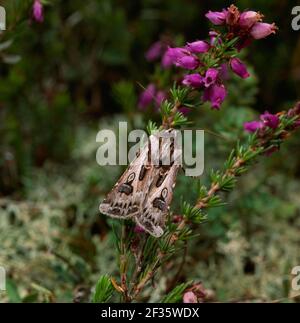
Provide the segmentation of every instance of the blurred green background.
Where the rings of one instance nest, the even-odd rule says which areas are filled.
[[[25,302],[46,301],[88,301],[90,290],[101,273],[115,274],[116,268],[114,249],[110,236],[112,221],[98,214],[98,204],[121,173],[121,167],[99,167],[96,162],[96,133],[103,128],[116,128],[118,120],[128,120],[132,127],[144,128],[149,117],[155,120],[159,117],[155,111],[140,112],[137,107],[137,98],[142,89],[140,85],[146,86],[157,66],[146,61],[144,54],[151,44],[162,37],[167,37],[177,42],[205,39],[210,27],[204,16],[208,10],[219,10],[230,5],[232,1],[152,0],[137,1],[107,0],[52,0],[45,1],[45,21],[41,25],[30,19],[32,0],[0,0],[7,12],[7,30],[0,34],[0,263],[7,271],[7,292],[0,292],[0,300]],[[201,281],[217,301],[242,300],[274,300],[291,298],[291,269],[300,264],[300,196],[300,173],[299,136],[295,135],[279,153],[264,160],[239,182],[238,190],[230,195],[228,205],[211,213],[208,221],[199,228],[200,236],[190,245],[186,263],[179,280],[195,279]],[[194,112],[192,116],[197,126],[222,134],[228,141],[207,134],[206,139],[206,171],[221,164],[237,139],[243,137],[242,124],[264,111],[277,112],[292,106],[300,96],[300,33],[291,29],[291,11],[297,1],[235,1],[240,10],[253,9],[263,12],[268,22],[276,22],[279,28],[278,35],[254,43],[248,50],[244,58],[251,67],[252,77],[244,82],[234,78],[230,81],[230,95],[221,112],[202,110]],[[196,194],[197,183],[180,176],[173,211],[180,212],[177,200],[184,196],[192,201]],[[171,260],[169,274],[158,282],[162,292],[171,280],[182,258]],[[148,300],[157,300],[157,294]]]

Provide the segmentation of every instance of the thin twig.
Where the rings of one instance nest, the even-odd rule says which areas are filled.
[[[142,246],[139,251],[138,255],[136,259],[136,264],[134,272],[131,279],[133,286],[136,284],[136,279],[137,281],[138,276],[141,272],[142,268],[142,259],[144,254],[144,250],[147,242],[147,236],[143,237],[142,242],[141,240]]]
[[[156,260],[152,265],[140,282],[134,286],[133,291],[132,299],[136,299],[140,293],[144,288],[149,281],[155,276],[156,272],[160,266],[165,256],[165,254],[160,252],[157,256]],[[176,232],[173,233],[169,240],[168,247],[170,247],[176,243],[178,239],[178,232],[182,231],[186,224],[186,223],[185,219],[183,219],[178,226]]]
[[[185,240],[185,244],[184,246],[182,258],[180,264],[176,273],[170,284],[170,287],[173,288],[174,284],[178,281],[183,270],[184,266],[186,262],[187,250],[187,243]]]
[[[121,238],[120,249],[121,253],[120,254],[120,272],[121,278],[120,276],[121,282],[121,287],[123,291],[123,296],[124,300],[126,303],[131,301],[129,295],[128,297],[127,278],[127,265],[126,246],[126,226],[125,222],[122,226]]]

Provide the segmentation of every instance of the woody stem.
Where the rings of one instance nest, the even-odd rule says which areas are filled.
[[[166,255],[160,252],[159,252],[156,259],[139,283],[138,283],[133,287],[133,291],[132,300],[137,298],[140,293],[144,288],[149,281],[153,278],[157,271],[160,267],[163,260],[165,256]],[[180,223],[177,228],[177,231],[173,233],[169,240],[168,247],[169,245],[169,247],[177,243],[178,238],[178,232],[181,232],[185,226],[187,222],[183,219]]]

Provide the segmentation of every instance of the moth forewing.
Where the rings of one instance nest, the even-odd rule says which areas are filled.
[[[140,210],[141,205],[145,197],[145,195],[151,183],[148,176],[146,176],[149,170],[148,167],[148,148],[146,144],[140,152],[139,156],[130,164],[111,191],[100,205],[99,209],[101,213],[116,218],[126,219],[135,216]]]
[[[142,209],[142,213],[135,215],[136,221],[145,231],[156,237],[160,237],[164,233],[164,229],[166,220],[169,210],[169,206],[172,200],[174,187],[175,187],[177,174],[180,166],[173,164],[168,170],[164,179],[161,183],[159,181],[159,187],[157,187],[157,182],[153,181],[150,190],[149,194],[145,200]]]
[[[178,136],[179,132],[175,130],[169,130],[159,134],[162,136],[159,139],[160,143],[156,153],[159,154],[159,166],[154,166],[160,171],[152,177],[152,181],[147,197],[144,201],[141,213],[135,216],[137,223],[153,236],[159,237],[163,234],[167,215],[169,211],[169,206],[172,200],[174,187],[175,187],[177,174],[181,166],[181,158],[182,152],[177,142],[182,138]]]

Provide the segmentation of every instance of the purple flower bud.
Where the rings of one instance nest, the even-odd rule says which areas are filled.
[[[197,296],[191,291],[184,293],[183,298],[183,303],[198,303],[197,298]]]
[[[230,61],[230,66],[233,72],[242,78],[248,78],[250,75],[245,64],[241,62],[242,61],[237,58],[232,58]]]
[[[181,58],[187,55],[189,55],[189,52],[184,48],[178,47],[174,47],[176,48],[169,47],[166,53],[166,54],[173,63],[174,64]]]
[[[245,122],[244,125],[244,129],[248,132],[255,132],[259,129],[263,128],[263,123],[260,121],[253,121],[249,122]]]
[[[239,22],[239,26],[245,29],[248,29],[252,27],[256,22],[261,21],[262,17],[263,17],[260,13],[253,11],[245,11],[247,12],[243,12],[240,16]]]
[[[182,83],[187,86],[193,87],[194,88],[198,88],[202,86],[203,84],[203,78],[200,74],[197,73],[193,74],[185,75],[183,80]]]
[[[209,68],[206,72],[204,79],[204,83],[205,87],[209,87],[216,82],[219,74],[219,71],[217,69],[213,68]]]
[[[223,102],[224,101],[227,94],[227,92],[225,86],[222,84],[215,84],[207,88],[206,88],[204,92],[203,99],[204,102],[209,101],[211,102],[212,109],[220,109],[220,107]]]
[[[226,10],[221,11],[223,12],[216,12],[210,11],[204,16],[207,18],[215,25],[223,25],[225,23],[226,19]]]
[[[161,66],[165,69],[166,69],[170,68],[173,64],[172,58],[170,56],[167,50],[163,55],[162,57]]]
[[[187,43],[187,44],[186,48],[191,52],[196,54],[205,53],[209,50],[210,46],[206,41],[202,41],[200,40],[191,43]]]
[[[148,61],[152,61],[156,60],[160,57],[161,57],[163,50],[163,45],[161,41],[158,41],[151,45],[151,46],[146,53],[145,56]]]
[[[44,20],[43,10],[43,6],[40,0],[35,0],[33,6],[32,11],[33,19],[37,22],[42,23]]]
[[[269,128],[275,129],[277,128],[280,122],[279,117],[276,115],[272,114],[267,111],[265,113],[260,116],[260,118],[266,126],[271,127]]]
[[[176,66],[184,68],[190,70],[196,69],[199,65],[200,63],[197,57],[191,54],[187,49],[183,48],[168,48],[167,53],[169,57],[169,58]]]
[[[273,33],[275,34],[277,29],[278,29],[274,23],[272,24],[258,22],[256,23],[255,23],[250,32],[250,35],[255,39],[261,39],[266,37]]]
[[[141,226],[137,225],[134,227],[134,233],[140,234],[145,232],[145,231]]]
[[[139,101],[138,106],[140,109],[144,109],[148,107],[150,105],[154,98],[156,93],[156,89],[154,84],[150,83],[147,87],[141,94],[139,98]]]
[[[188,56],[184,56],[178,60],[175,64],[177,66],[181,67],[185,69],[192,70],[196,69],[199,65],[200,63],[197,57],[190,55]]]

